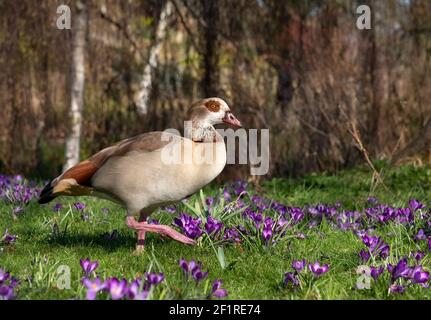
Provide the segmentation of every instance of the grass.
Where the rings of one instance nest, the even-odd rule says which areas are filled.
[[[149,271],[163,272],[166,278],[150,297],[154,299],[192,299],[206,297],[201,293],[211,286],[212,280],[222,278],[224,287],[229,293],[228,299],[431,299],[430,290],[417,285],[409,287],[404,294],[388,294],[389,275],[382,276],[376,284],[371,279],[371,289],[354,290],[358,277],[356,271],[361,262],[358,253],[364,246],[360,238],[350,231],[342,231],[333,227],[325,221],[311,230],[302,223],[288,229],[286,236],[273,246],[264,246],[257,236],[239,244],[228,244],[214,243],[205,236],[196,247],[186,246],[169,239],[162,239],[159,235],[147,234],[146,249],[141,255],[133,255],[136,235],[125,226],[125,211],[116,205],[106,201],[90,198],[60,198],[63,208],[60,212],[52,212],[53,203],[48,206],[40,206],[33,200],[26,206],[24,211],[13,218],[11,204],[0,203],[0,232],[7,228],[10,233],[18,235],[17,243],[2,246],[0,254],[0,266],[21,280],[18,290],[18,299],[81,299],[85,297],[85,288],[80,281],[83,275],[78,259],[88,257],[101,263],[96,273],[102,278],[115,277],[131,280]],[[375,196],[383,203],[399,207],[405,206],[409,198],[415,198],[431,206],[431,170],[427,167],[404,166],[397,169],[388,169],[381,163],[377,168],[383,170],[384,181],[388,189],[373,185],[369,171],[365,167],[342,171],[335,175],[326,174],[312,175],[297,180],[277,178],[266,182],[260,195],[293,206],[322,203],[331,204],[340,201],[345,209],[362,210],[368,206],[367,196]],[[412,239],[418,227],[407,227],[400,224],[390,223],[377,226],[375,234],[383,238],[392,248],[387,262],[396,263],[401,257],[419,249],[427,253],[421,263],[427,270],[431,269],[431,257],[425,243],[416,242]],[[291,261],[304,258],[311,262],[317,260],[330,265],[330,271],[317,279],[308,274],[301,274],[301,287],[294,289],[286,288],[282,285],[284,272],[291,271]],[[209,277],[197,287],[192,281],[185,279],[177,261],[182,258],[202,261],[203,269],[209,271]],[[181,204],[177,211],[206,215],[200,194],[196,194],[188,202],[188,206]],[[70,289],[57,289],[58,269],[61,265],[69,267],[71,276]],[[175,215],[160,210],[151,217],[170,224]],[[86,203],[88,219],[84,220],[72,204],[78,200]],[[215,185],[204,188],[203,195],[216,195],[220,190]],[[230,224],[235,225],[240,219],[238,213],[230,217]],[[307,238],[301,239],[295,235],[303,232]],[[108,214],[101,208],[109,208]]]

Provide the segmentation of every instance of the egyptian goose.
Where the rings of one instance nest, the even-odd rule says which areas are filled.
[[[214,125],[224,123],[241,128],[241,123],[231,112],[226,102],[219,98],[207,98],[194,103],[187,114],[187,119],[191,125],[191,133],[188,138],[165,132],[148,132],[122,141],[104,149],[69,169],[46,185],[37,201],[41,204],[48,203],[58,196],[78,196],[87,195],[108,199],[122,205],[127,211],[126,225],[138,232],[137,252],[141,251],[144,247],[145,232],[154,232],[166,235],[185,244],[195,244],[194,240],[187,237],[166,225],[147,224],[147,217],[158,207],[177,202],[193,194],[209,183],[221,173],[226,163],[226,152],[224,138],[215,130]],[[202,154],[211,154],[210,161],[206,158],[202,162]],[[139,214],[138,222],[133,217]]]

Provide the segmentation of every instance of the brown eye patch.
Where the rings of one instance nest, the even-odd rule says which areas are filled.
[[[204,104],[207,109],[212,112],[218,112],[220,109],[220,103],[217,101],[213,100],[209,100]]]

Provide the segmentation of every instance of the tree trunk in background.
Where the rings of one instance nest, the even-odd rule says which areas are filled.
[[[82,123],[82,115],[84,100],[85,68],[86,37],[88,25],[88,15],[86,3],[85,1],[77,1],[76,4],[77,11],[72,19],[73,23],[72,30],[74,32],[72,60],[71,77],[70,109],[69,112],[69,132],[66,139],[65,152],[65,162],[63,170],[66,170],[79,162],[80,156],[80,142]]]
[[[286,112],[291,101],[293,97],[292,77],[291,76],[289,68],[280,66],[277,70],[277,77],[278,79],[277,84],[276,95],[277,101],[281,108],[284,113]]]
[[[138,91],[136,95],[135,102],[137,109],[138,115],[146,115],[148,111],[148,105],[150,98],[153,79],[152,78],[153,71],[157,68],[158,62],[158,57],[159,57],[162,45],[162,42],[166,35],[166,31],[168,23],[168,18],[171,14],[173,9],[171,1],[167,1],[163,7],[161,11],[159,20],[156,29],[155,34],[154,43],[150,49],[148,58],[148,62],[145,67],[143,73],[141,82],[140,82]]]
[[[371,85],[371,107],[368,112],[367,126],[368,135],[368,139],[367,143],[373,156],[377,156],[379,152],[383,151],[381,147],[382,145],[381,119],[384,114],[384,105],[388,102],[390,86],[388,72],[387,62],[388,58],[386,50],[387,46],[384,39],[383,34],[387,27],[387,17],[385,17],[385,2],[372,3],[370,0],[370,6],[374,12],[373,16],[372,29],[367,31],[369,34],[369,70]]]
[[[204,49],[203,53],[204,71],[204,75],[201,84],[202,90],[205,96],[205,97],[218,96],[220,95],[219,88],[219,79],[220,75],[219,70],[219,57],[220,47],[218,31],[220,21],[219,12],[219,0],[201,0],[202,10],[202,16],[205,23],[203,34]]]
[[[429,119],[425,125],[419,133],[419,135],[409,143],[405,148],[401,150],[393,156],[392,161],[393,165],[394,164],[398,163],[407,158],[423,154],[429,153],[431,149],[431,119]]]

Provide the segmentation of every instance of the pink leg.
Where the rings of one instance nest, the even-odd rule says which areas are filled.
[[[133,216],[128,216],[126,219],[126,225],[129,227],[138,231],[138,241],[140,240],[139,236],[140,232],[143,232],[145,236],[145,232],[153,232],[169,236],[173,239],[185,244],[196,244],[196,241],[187,237],[180,233],[176,231],[172,228],[166,225],[162,225],[148,224],[146,221],[142,222],[137,222]]]
[[[138,230],[137,232],[138,238],[136,248],[136,253],[139,253],[143,251],[145,247],[145,235],[146,231],[144,230]],[[146,220],[146,216],[142,213],[141,212],[139,219],[139,223],[147,223]]]

